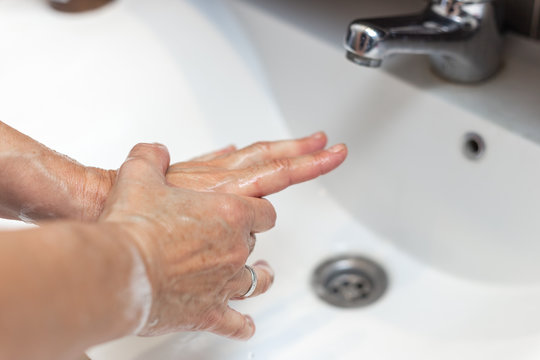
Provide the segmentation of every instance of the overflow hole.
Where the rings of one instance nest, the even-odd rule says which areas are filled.
[[[477,160],[481,158],[485,152],[486,148],[486,145],[484,140],[479,134],[470,132],[466,134],[464,138],[463,148],[463,152],[466,157],[471,160]]]

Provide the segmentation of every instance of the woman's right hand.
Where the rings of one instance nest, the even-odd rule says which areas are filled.
[[[151,287],[151,294],[140,294],[136,302],[146,298],[152,301],[141,305],[139,312],[144,315],[137,334],[147,336],[187,330],[204,330],[232,338],[247,339],[253,335],[255,328],[251,318],[232,309],[227,305],[230,299],[242,297],[251,286],[251,273],[244,265],[255,244],[255,234],[274,227],[276,214],[268,200],[214,192],[199,192],[173,187],[167,184],[165,175],[169,165],[169,156],[165,146],[154,144],[140,144],[135,146],[118,172],[117,180],[108,197],[100,221],[119,223],[137,247],[144,262]],[[258,262],[253,267],[258,275],[258,284],[253,296],[263,293],[269,288],[273,280],[272,269],[264,262]]]

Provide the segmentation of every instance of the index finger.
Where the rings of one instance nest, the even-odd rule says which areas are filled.
[[[244,196],[261,197],[269,195],[280,191],[292,185],[307,181],[329,172],[338,167],[345,159],[347,155],[347,149],[344,144],[340,144],[325,150],[319,151],[315,153],[298,157],[273,160],[250,168],[235,171],[241,173],[237,177],[236,181],[225,184],[219,191],[230,192]]]
[[[310,136],[298,139],[264,142],[258,142],[249,146],[219,157],[215,161],[224,167],[232,169],[238,169],[247,167],[265,161],[281,158],[298,156],[311,153],[322,149],[326,146],[327,138],[325,132],[318,132]]]

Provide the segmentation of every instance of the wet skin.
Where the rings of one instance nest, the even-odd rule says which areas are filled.
[[[303,139],[257,143],[239,150],[229,147],[189,161],[169,165],[169,154],[162,144],[140,144],[134,147],[119,171],[86,167],[49,149],[0,122],[0,166],[6,174],[0,182],[0,215],[32,221],[57,220],[40,228],[19,232],[0,232],[0,281],[5,285],[0,300],[0,307],[20,316],[0,319],[0,347],[10,356],[24,359],[25,351],[40,350],[40,358],[61,358],[95,344],[132,333],[148,336],[186,330],[202,330],[237,339],[247,339],[253,335],[255,328],[252,318],[230,309],[228,300],[240,298],[251,287],[251,275],[244,265],[255,244],[255,234],[273,228],[276,215],[273,206],[263,197],[333,170],[344,161],[348,151],[343,144],[325,150],[326,137],[322,132]],[[252,297],[265,293],[273,282],[273,273],[267,262],[259,261],[253,265],[260,281]],[[43,347],[23,348],[15,344],[32,341],[32,334]],[[5,329],[19,328],[25,339],[13,338],[14,331],[4,334]],[[90,308],[96,312],[82,325],[79,320]],[[32,287],[35,271],[41,271],[39,286]],[[46,321],[52,312],[55,316],[53,326]],[[68,306],[55,307],[57,297]],[[101,259],[112,258],[116,261],[96,261],[92,254]],[[135,290],[145,289],[145,282],[149,285],[147,293]],[[68,275],[63,270],[67,266],[70,270]],[[111,288],[123,295],[111,293]]]

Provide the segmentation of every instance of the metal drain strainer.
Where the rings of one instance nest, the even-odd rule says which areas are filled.
[[[317,295],[325,301],[335,306],[348,308],[355,307],[362,307],[371,304],[380,298],[384,293],[387,287],[388,279],[386,274],[382,267],[373,261],[361,256],[342,255],[325,261],[317,267],[313,275],[312,281],[312,285]]]

